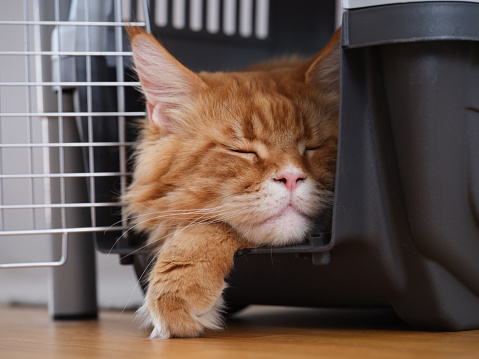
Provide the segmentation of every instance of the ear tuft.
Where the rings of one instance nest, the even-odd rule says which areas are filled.
[[[311,81],[315,82],[317,86],[331,92],[339,93],[340,69],[340,41],[341,29],[338,29],[323,49],[305,65],[305,77],[306,81]]]
[[[130,26],[126,26],[125,29],[130,40],[130,43],[136,35],[143,34],[148,35],[148,33],[141,27],[140,27],[129,25]]]

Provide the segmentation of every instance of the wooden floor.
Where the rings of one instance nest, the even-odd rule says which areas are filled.
[[[119,358],[177,358],[225,358],[229,359],[244,358],[406,358],[479,358],[479,330],[453,333],[434,333],[413,331],[388,311],[356,311],[258,307],[250,307],[229,324],[226,331],[208,334],[202,338],[190,339],[146,340],[147,333],[138,332],[133,313],[102,312],[98,321],[50,321],[45,308],[0,307],[0,358]]]

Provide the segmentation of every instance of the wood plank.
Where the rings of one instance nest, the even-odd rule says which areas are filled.
[[[101,312],[99,320],[79,321],[51,321],[45,308],[4,307],[0,307],[0,358],[100,358],[104,357],[123,358],[226,358],[230,359],[249,358],[380,358],[384,359],[393,358],[418,357],[422,359],[435,358],[479,358],[479,330],[462,332],[421,332],[413,330],[403,323],[389,310],[334,310],[266,307],[252,306],[229,323],[225,332],[207,333],[203,338],[185,339],[148,340],[146,332],[140,332],[132,312]]]

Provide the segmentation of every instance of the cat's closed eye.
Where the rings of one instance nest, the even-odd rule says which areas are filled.
[[[237,154],[242,157],[244,157],[250,159],[256,159],[258,158],[258,154],[254,151],[249,149],[233,148],[227,147],[228,150]]]
[[[303,155],[306,159],[310,159],[316,151],[321,149],[322,147],[323,149],[323,144],[319,144],[321,145],[306,146],[304,150]]]
[[[323,147],[323,145],[318,145],[320,146],[308,147],[304,150],[306,151],[312,151],[317,150]]]

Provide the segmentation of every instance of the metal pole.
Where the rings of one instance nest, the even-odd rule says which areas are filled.
[[[91,318],[97,316],[96,277],[94,243],[92,234],[84,233],[69,234],[68,243],[68,259],[64,266],[51,268],[49,274],[49,313],[53,319],[62,319]],[[62,117],[61,112],[66,111],[73,111],[73,94],[60,90],[56,95],[49,86],[42,89],[43,106],[38,112],[58,112],[60,116],[45,118],[44,123],[44,142],[66,143],[79,141],[78,134],[74,117]],[[79,202],[88,202],[85,178],[47,178],[45,182],[46,195],[50,194],[50,200],[52,204]],[[50,173],[60,173],[84,172],[81,149],[77,147],[47,147],[45,151],[45,158],[46,170]],[[88,209],[76,208],[52,208],[47,213],[47,221],[52,228],[71,227],[84,227],[90,225]],[[67,12],[61,13],[59,0],[38,0],[35,4],[35,20],[58,21],[66,19]],[[41,46],[37,51],[45,50],[51,51],[52,27],[40,26]],[[49,56],[41,56],[42,79],[37,78],[37,81],[52,81],[52,64]],[[52,235],[51,241],[52,255],[53,259],[58,259],[61,255],[61,237]],[[61,9],[69,9],[69,1],[61,1]]]

